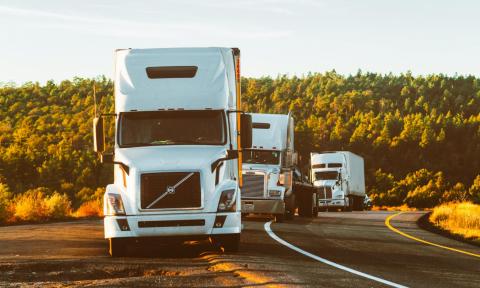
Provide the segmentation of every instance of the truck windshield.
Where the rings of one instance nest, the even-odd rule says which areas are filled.
[[[226,129],[224,113],[222,110],[208,110],[206,111],[164,111],[142,112],[125,112],[120,114],[119,133],[119,147],[153,146],[158,145],[223,145],[226,141]]]
[[[339,173],[335,171],[323,171],[321,172],[315,172],[315,180],[337,180],[339,177]]]
[[[245,163],[256,164],[263,164],[278,165],[279,163],[280,157],[280,153],[279,151],[269,150],[254,150],[246,149],[244,150],[243,151],[243,162]]]

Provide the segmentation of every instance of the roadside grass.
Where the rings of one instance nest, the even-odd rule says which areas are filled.
[[[465,238],[480,242],[480,205],[477,205],[470,202],[454,202],[450,203],[442,204],[434,208],[432,213],[429,218],[429,221],[438,228],[445,230],[453,234],[459,235]]]

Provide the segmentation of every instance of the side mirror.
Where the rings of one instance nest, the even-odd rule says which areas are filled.
[[[241,146],[242,148],[247,149],[252,147],[252,116],[249,114],[241,114],[240,120]]]
[[[226,157],[215,160],[211,165],[211,168],[212,174],[221,162],[227,160],[236,159],[239,157],[238,150],[227,150],[227,154]]]
[[[105,151],[105,145],[104,126],[104,122],[102,117],[95,117],[93,120],[93,135],[94,151],[98,153],[101,153]]]

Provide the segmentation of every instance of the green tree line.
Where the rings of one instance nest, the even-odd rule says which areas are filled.
[[[303,77],[285,76],[242,79],[243,110],[251,112],[270,113],[286,113],[291,111],[296,121],[296,147],[300,154],[303,166],[307,165],[310,151],[349,150],[365,157],[368,190],[377,205],[394,205],[407,204],[411,206],[429,207],[444,201],[461,198],[478,201],[480,180],[480,123],[480,79],[473,76],[448,76],[444,75],[414,76],[410,74],[392,75],[359,72],[354,75],[346,76],[333,72],[309,74]],[[112,181],[112,166],[101,166],[92,150],[93,84],[96,84],[96,94],[99,110],[105,113],[114,113],[113,82],[103,76],[95,79],[77,78],[56,83],[52,81],[45,84],[27,83],[20,86],[5,84],[0,87],[0,193],[0,198],[12,198],[29,190],[42,188],[47,196],[56,192],[67,195],[75,207],[99,194],[96,189]],[[113,140],[113,125],[109,125],[108,138]]]

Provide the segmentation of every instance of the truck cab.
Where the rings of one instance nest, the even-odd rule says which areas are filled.
[[[363,210],[363,201],[365,197],[364,166],[363,158],[349,151],[332,151],[334,152],[311,153],[311,178],[315,187],[317,187],[318,205],[320,210],[332,210],[341,209],[342,211]]]
[[[104,233],[109,242],[111,256],[124,255],[131,240],[141,237],[167,237],[210,238],[228,251],[236,251],[239,245],[241,229],[240,191],[242,162],[239,153],[243,147],[251,148],[251,117],[238,111],[240,100],[239,50],[234,48],[168,48],[164,49],[119,49],[115,55],[115,141],[112,154],[105,152],[105,140],[103,134],[103,119],[107,115],[98,115],[94,120],[94,148],[104,162],[114,164],[114,182],[106,187],[104,198]]]
[[[243,150],[243,175],[244,185],[242,191],[242,213],[247,214],[251,213],[256,214],[263,214],[274,215],[277,221],[281,221],[285,217],[291,218],[294,212],[294,204],[292,184],[292,173],[295,163],[296,153],[294,150],[294,121],[290,114],[286,115],[274,114],[262,114],[252,113],[252,148]]]

